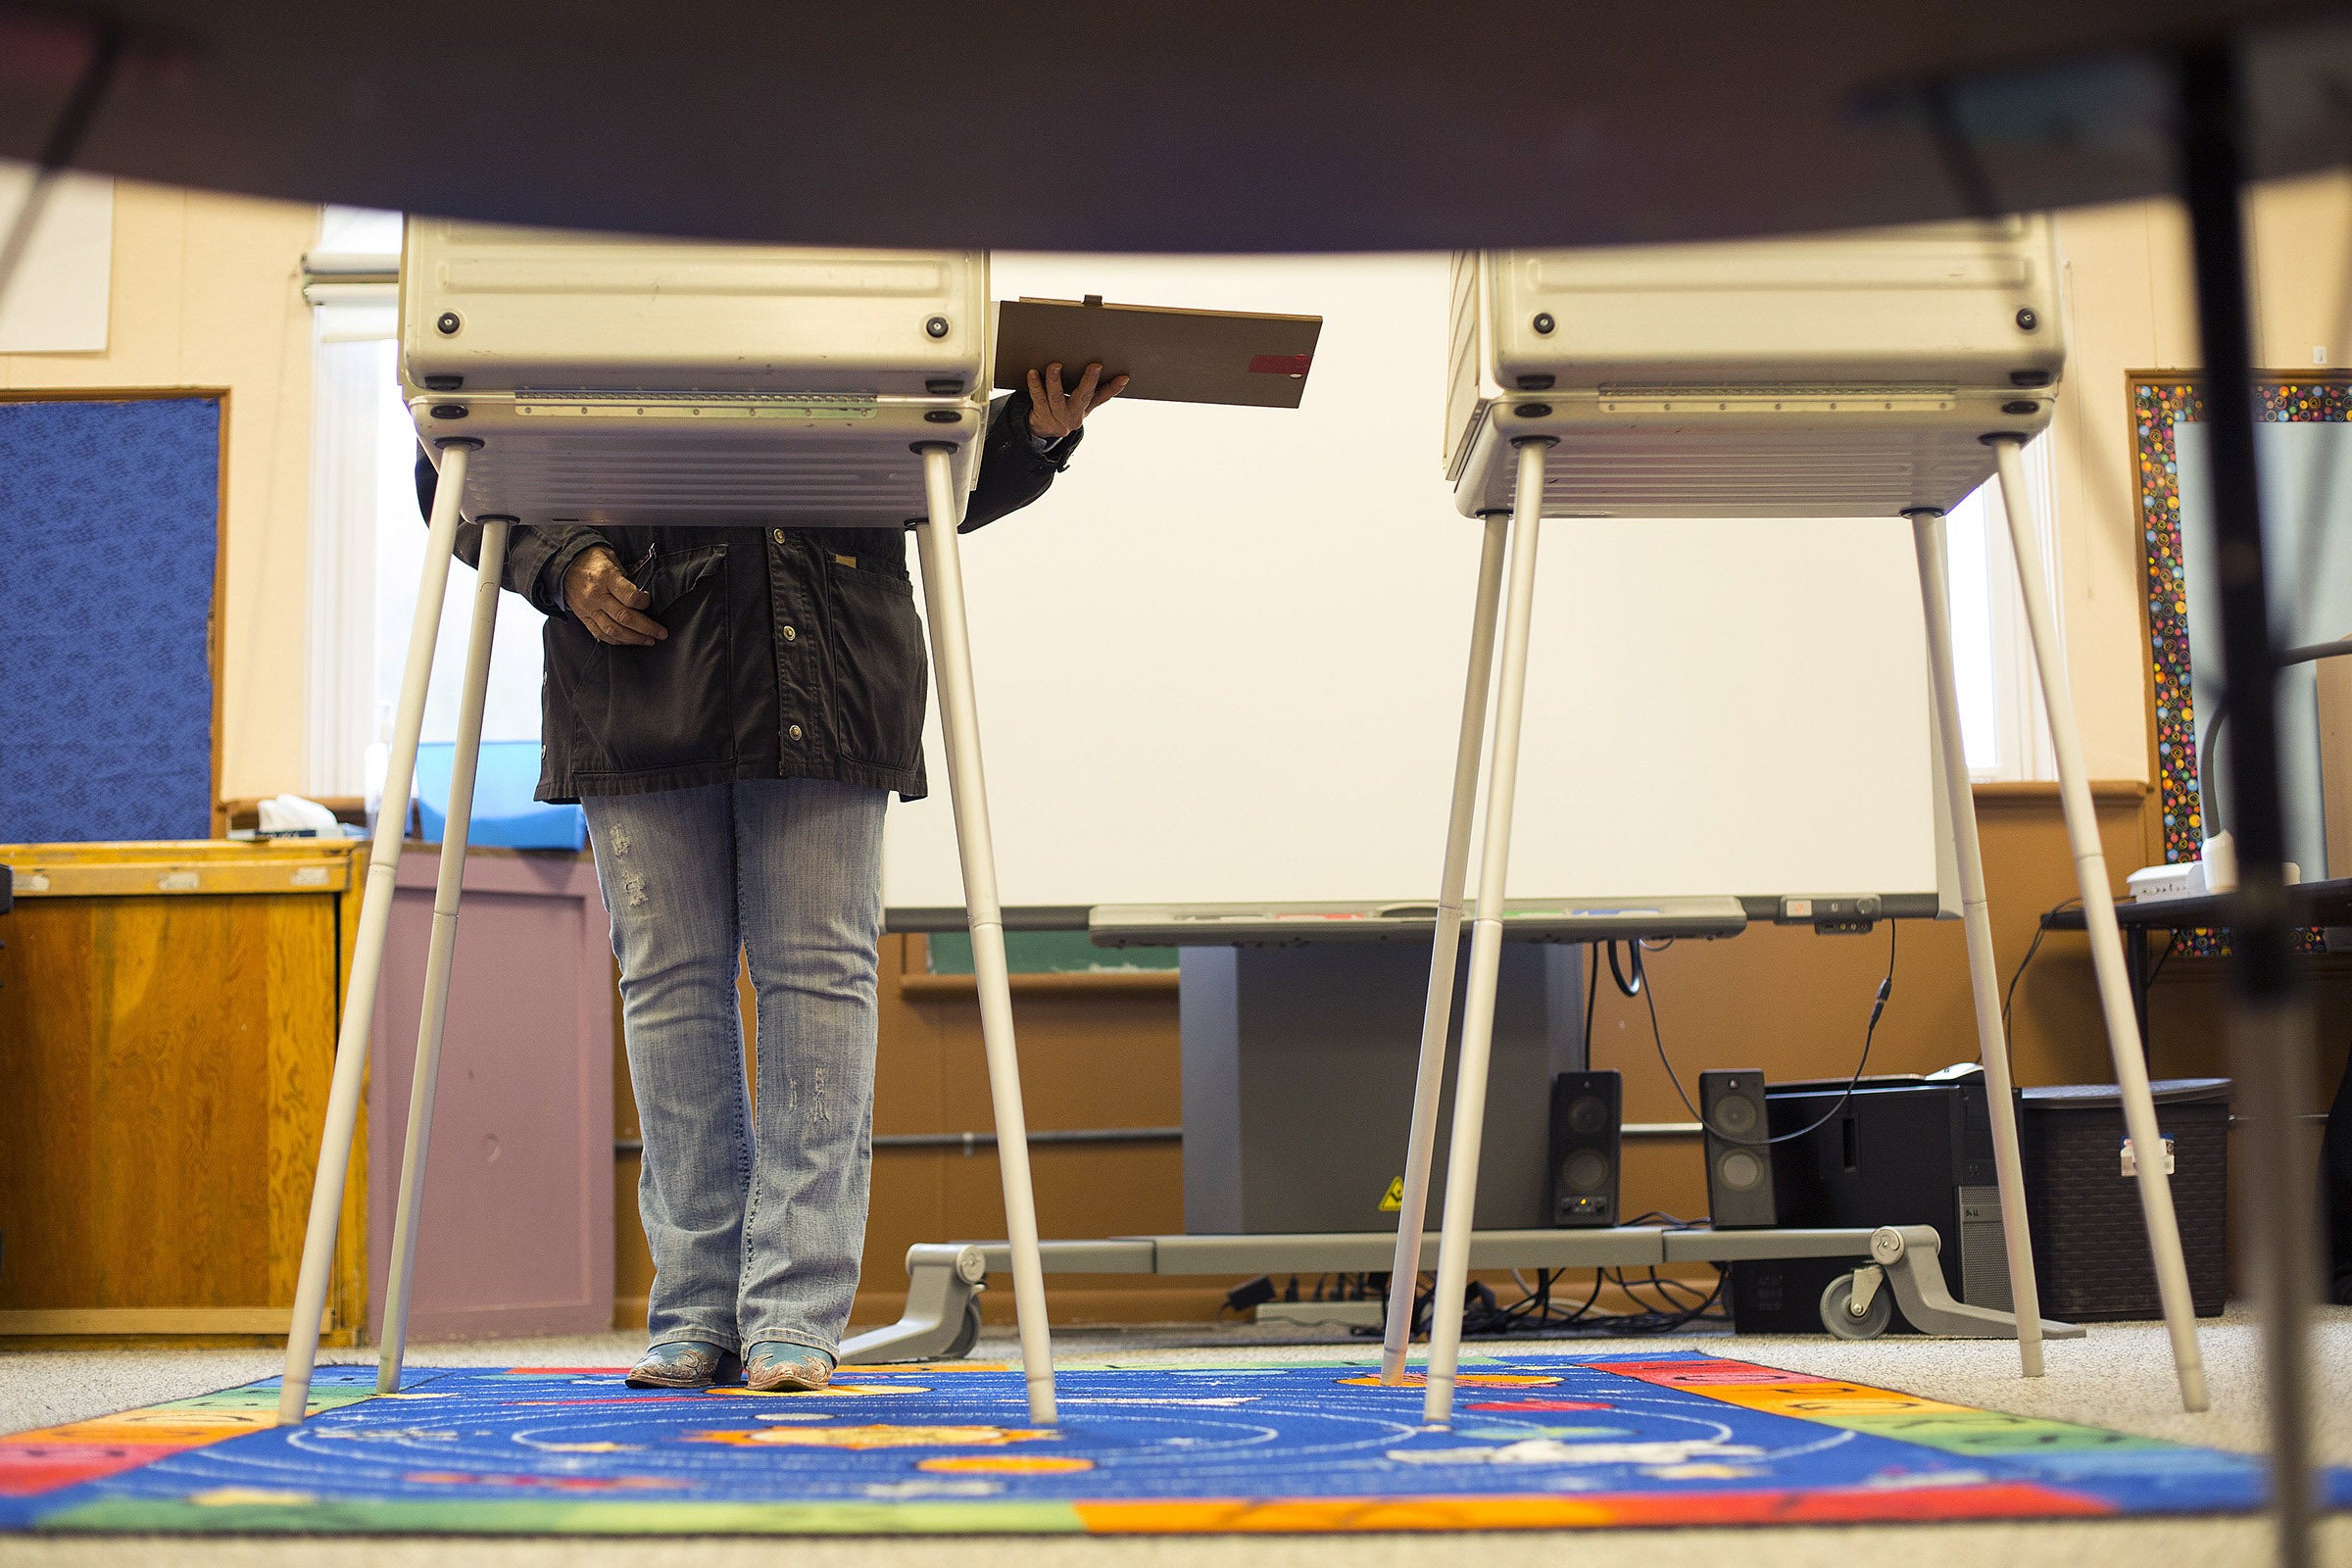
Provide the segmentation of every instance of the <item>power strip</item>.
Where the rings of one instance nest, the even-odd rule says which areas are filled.
[[[1304,1328],[1379,1327],[1385,1322],[1386,1302],[1377,1300],[1336,1301],[1264,1301],[1255,1308],[1255,1321],[1262,1324],[1277,1324]]]

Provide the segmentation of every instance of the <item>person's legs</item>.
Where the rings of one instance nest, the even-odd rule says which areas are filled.
[[[583,802],[619,966],[626,1052],[644,1143],[638,1206],[656,1270],[648,1305],[651,1347],[691,1341],[735,1353],[744,1213],[754,1158],[736,981],[740,944],[733,815],[729,785],[589,799]]]
[[[866,1216],[876,1037],[876,962],[881,921],[880,844],[887,792],[824,780],[747,781],[734,786],[745,946],[758,998],[757,1162],[745,1212],[743,1260],[737,1315],[742,1347],[776,1341],[835,1354],[858,1282]]]

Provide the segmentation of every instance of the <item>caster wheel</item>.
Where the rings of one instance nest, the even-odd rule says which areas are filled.
[[[1891,1319],[1891,1294],[1883,1283],[1863,1316],[1856,1317],[1851,1310],[1855,1277],[1844,1273],[1833,1280],[1823,1293],[1820,1304],[1820,1316],[1826,1331],[1836,1338],[1854,1341],[1875,1339],[1885,1333]]]
[[[955,1338],[945,1351],[944,1358],[952,1359],[965,1356],[976,1342],[981,1331],[982,1323],[980,1303],[976,1297],[966,1301],[961,1324]]]

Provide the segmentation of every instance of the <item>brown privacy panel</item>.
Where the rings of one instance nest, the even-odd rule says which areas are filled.
[[[994,380],[998,388],[1024,387],[1028,371],[1058,362],[1064,368],[1064,386],[1074,388],[1088,364],[1101,363],[1104,381],[1123,373],[1132,378],[1122,397],[1150,400],[1286,408],[1299,407],[1320,331],[1321,318],[1109,304],[1091,296],[1085,302],[1022,299],[999,304]]]
[[[0,1333],[123,1333],[282,1335],[294,1289],[335,1041],[352,853],[346,846],[272,847],[198,842],[143,845],[7,846],[0,856],[17,870],[17,905],[0,922]],[[367,1143],[357,1144],[330,1314],[330,1339],[345,1342],[361,1290]]]

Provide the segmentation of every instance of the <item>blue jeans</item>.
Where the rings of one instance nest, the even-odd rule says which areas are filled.
[[[867,1209],[876,1032],[876,967],[881,919],[880,846],[887,792],[824,780],[762,780],[584,800],[619,970],[626,1051],[644,1143],[638,1204],[656,1270],[648,1311],[651,1345],[695,1340],[736,1351],[771,1340],[836,1352],[858,1283]],[[740,954],[745,955],[757,996],[757,1110],[748,1093],[736,986]]]

